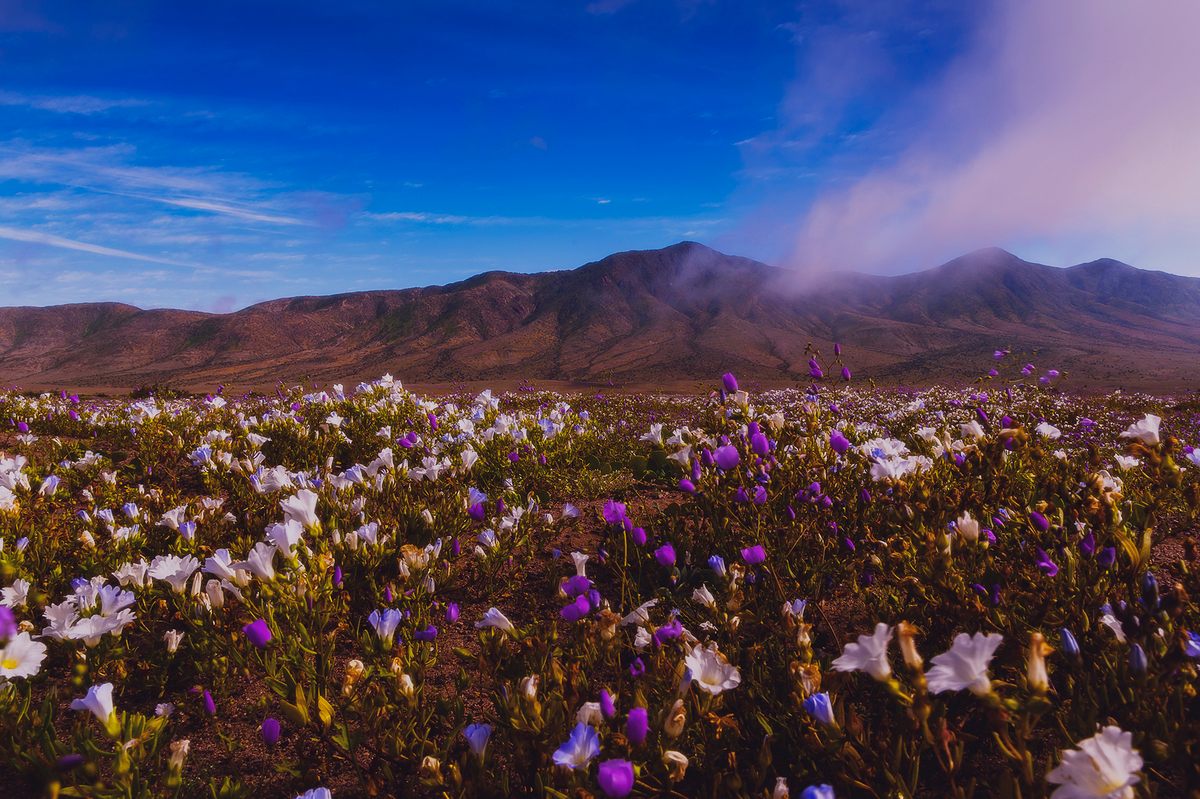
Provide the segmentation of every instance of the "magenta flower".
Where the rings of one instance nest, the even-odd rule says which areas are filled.
[[[607,500],[603,508],[603,517],[606,523],[614,525],[620,525],[626,517],[626,506],[622,503],[611,500]]]
[[[676,559],[676,554],[672,544],[666,543],[654,551],[654,556],[657,562],[666,569],[675,565]]]
[[[630,743],[636,746],[642,745],[645,741],[649,730],[648,713],[646,708],[638,706],[631,709],[628,716],[626,726],[626,735]]]
[[[1059,571],[1059,566],[1052,561],[1048,553],[1039,547],[1037,566],[1049,577],[1053,577],[1057,575]]]
[[[757,565],[763,563],[767,558],[764,546],[756,544],[741,550],[741,555],[744,561],[750,565]]]
[[[279,740],[281,736],[281,726],[278,720],[272,717],[268,717],[261,723],[261,733],[264,743],[268,746],[274,746]]]
[[[600,692],[600,704],[602,713],[606,719],[612,720],[616,714],[616,710],[614,698],[610,692],[606,688],[602,688]]]
[[[272,634],[270,629],[265,620],[260,618],[244,626],[243,631],[249,641],[257,648],[262,649],[266,647],[272,639]]]
[[[560,615],[565,621],[573,623],[582,619],[590,613],[591,609],[591,603],[586,595],[580,595],[570,604],[564,607],[560,611]]]
[[[597,780],[601,788],[608,797],[624,797],[629,795],[632,791],[635,779],[633,766],[630,762],[623,759],[613,759],[601,763],[598,769]]]
[[[737,467],[740,461],[740,456],[738,450],[733,445],[726,445],[718,448],[714,454],[714,459],[717,466],[723,470],[727,471]]]

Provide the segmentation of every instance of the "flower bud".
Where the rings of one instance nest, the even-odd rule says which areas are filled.
[[[663,755],[663,762],[667,769],[669,779],[673,782],[678,782],[682,781],[686,773],[689,763],[688,758],[681,752],[674,750],[666,750]]]
[[[916,627],[907,622],[902,621],[897,626],[897,635],[900,649],[906,666],[914,672],[920,672],[923,668],[923,660],[917,649],[915,642]]]
[[[1031,636],[1027,667],[1027,682],[1030,690],[1038,694],[1044,694],[1049,687],[1048,678],[1048,672],[1045,657],[1053,652],[1053,648],[1047,644],[1043,635],[1035,631]]]
[[[667,714],[665,719],[663,728],[666,735],[672,739],[678,737],[682,732],[687,720],[686,710],[682,699],[676,699],[672,707]]]

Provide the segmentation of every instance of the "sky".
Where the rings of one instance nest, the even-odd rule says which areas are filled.
[[[1200,27],[1200,2],[877,0],[593,0],[340,2],[185,2],[0,0],[0,306],[104,301],[227,312],[270,298],[447,283],[489,270],[537,271],[572,268],[616,251],[657,247],[688,239],[795,269],[800,276],[846,268],[891,274],[930,267],[972,249],[1001,245],[1028,259],[1063,265],[1109,256],[1145,267],[1200,276],[1200,50],[1190,39]]]

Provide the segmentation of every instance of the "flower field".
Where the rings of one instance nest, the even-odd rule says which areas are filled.
[[[1200,403],[1139,395],[1075,396],[1055,386],[1058,375],[1002,374],[1003,352],[990,378],[970,388],[903,391],[855,385],[837,361],[813,368],[813,386],[748,393],[727,373],[705,397],[527,392],[419,397],[393,379],[265,396],[91,400],[60,394],[0,396],[0,795],[117,797],[438,796],[1060,797],[1182,796],[1200,790],[1200,616],[1194,532],[1200,490]]]

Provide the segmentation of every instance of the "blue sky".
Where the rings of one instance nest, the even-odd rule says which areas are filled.
[[[862,234],[839,226],[861,213],[861,191],[911,162],[918,146],[961,155],[940,176],[996,144],[985,134],[947,141],[929,133],[950,107],[961,75],[985,82],[997,67],[984,35],[995,26],[995,6],[956,2],[617,0],[530,2],[145,2],[65,3],[0,0],[0,305],[115,300],[142,305],[228,310],[272,297],[444,283],[490,269],[529,271],[572,267],[618,250],[662,246],[686,238],[779,264],[898,271],[930,265],[974,246],[1009,245],[1023,254],[1074,261],[1099,255],[1149,255],[1134,229],[1099,243],[1080,224],[1046,232],[1018,224],[950,234],[934,248],[898,241],[894,250],[807,264],[805,252],[833,253]],[[929,200],[889,197],[889,224]]]

